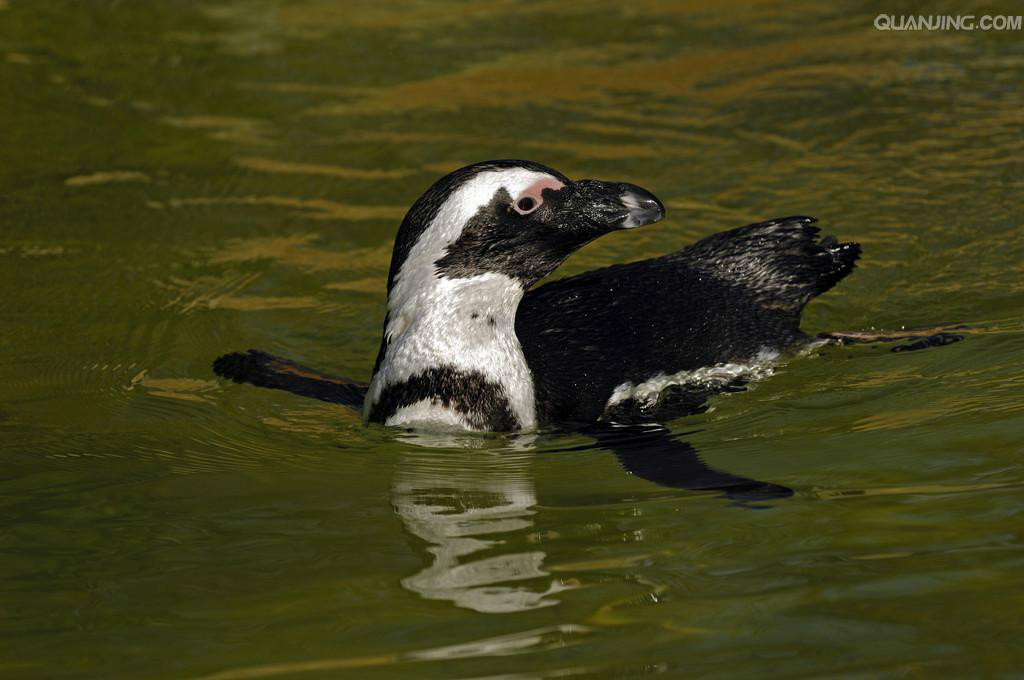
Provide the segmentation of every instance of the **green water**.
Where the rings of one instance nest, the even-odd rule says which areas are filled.
[[[453,2],[0,0],[0,675],[5,678],[511,678],[664,676],[714,678],[1023,677],[1024,471],[1024,32],[878,32],[871,25],[881,5],[860,2],[841,10],[810,2],[704,5],[666,2]],[[663,253],[720,229],[787,214],[815,214],[831,233],[863,243],[865,255],[855,274],[806,310],[808,332],[964,321],[974,328],[961,344],[896,354],[885,345],[828,349],[790,362],[749,392],[715,399],[711,412],[672,423],[716,468],[793,487],[796,495],[763,511],[734,506],[712,494],[670,490],[631,476],[582,437],[432,439],[367,427],[339,407],[214,379],[209,362],[222,352],[255,346],[336,373],[368,380],[379,341],[391,240],[404,209],[437,177],[460,164],[496,157],[530,157],[569,174],[636,182],[663,197],[670,216],[657,226],[604,238],[569,259],[562,274]],[[1019,14],[1020,7],[938,2],[929,14]]]

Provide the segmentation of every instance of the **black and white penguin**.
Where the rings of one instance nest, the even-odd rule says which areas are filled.
[[[497,161],[473,165],[452,173],[431,187],[410,209],[396,238],[388,282],[388,311],[376,367],[365,400],[365,420],[401,427],[445,427],[465,430],[512,431],[552,424],[545,416],[556,411],[538,403],[538,386],[547,387],[549,382],[527,358],[543,347],[547,324],[517,326],[517,312],[529,287],[550,273],[577,248],[611,231],[636,227],[660,220],[665,210],[655,196],[632,184],[591,180],[572,181],[548,167],[524,161]],[[579,355],[572,365],[556,368],[567,377],[574,368],[585,372],[587,357]],[[546,316],[553,310],[536,310]]]
[[[799,330],[800,311],[810,298],[830,288],[853,268],[859,245],[818,239],[814,219],[797,217],[771,221],[716,235],[670,256],[597,270],[529,290],[577,248],[610,231],[649,224],[663,218],[664,208],[654,195],[634,185],[590,180],[573,181],[545,166],[521,160],[479,163],[454,172],[431,187],[411,208],[396,237],[388,284],[388,312],[377,363],[363,408],[367,421],[402,427],[447,427],[470,430],[505,431],[583,423],[625,415],[655,418],[664,392],[686,384],[694,369],[710,369],[699,385],[701,393],[713,380],[766,360],[806,337]]]
[[[369,386],[329,376],[262,352],[224,355],[215,362],[215,372],[226,377],[362,408],[366,421],[403,428],[509,431],[549,428],[593,431],[618,452],[625,466],[643,477],[666,460],[634,455],[636,446],[608,433],[607,424],[648,424],[700,409],[708,397],[755,377],[784,351],[810,339],[799,328],[801,312],[810,299],[828,290],[851,272],[861,252],[859,244],[821,237],[812,217],[786,217],[718,233],[667,256],[599,269],[530,289],[582,245],[610,232],[654,223],[664,216],[664,206],[651,192],[631,184],[592,180],[573,181],[549,167],[523,160],[481,162],[455,171],[435,183],[411,206],[396,235],[387,286],[387,313],[375,368]],[[707,469],[690,449],[680,460],[680,474],[703,478],[683,484],[689,488],[721,488],[755,482]],[[638,440],[650,439],[652,429],[645,429]]]

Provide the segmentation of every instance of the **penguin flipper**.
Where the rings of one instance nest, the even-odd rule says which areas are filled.
[[[738,505],[748,505],[753,502],[778,500],[792,496],[793,490],[781,485],[739,476],[707,466],[694,446],[674,435],[666,427],[653,423],[630,425],[601,425],[588,429],[586,433],[597,438],[598,447],[612,451],[626,471],[638,477],[666,487],[698,491],[717,491]]]
[[[218,357],[213,363],[213,371],[218,375],[238,383],[247,383],[262,387],[278,389],[302,396],[361,409],[367,386],[345,378],[328,375],[286,359],[258,350],[251,349],[244,353],[236,352]]]

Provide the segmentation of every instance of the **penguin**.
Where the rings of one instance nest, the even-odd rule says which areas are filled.
[[[256,350],[217,358],[213,370],[223,377],[361,408],[366,422],[408,429],[514,432],[542,429],[590,432],[615,452],[634,475],[657,477],[651,470],[673,466],[686,488],[757,488],[762,496],[787,495],[777,487],[706,468],[686,442],[677,442],[660,423],[704,408],[710,395],[738,389],[769,371],[780,355],[813,340],[799,328],[804,305],[849,276],[862,252],[859,244],[821,236],[814,217],[796,216],[764,221],[715,234],[668,255],[602,268],[535,287],[578,248],[608,233],[650,225],[665,217],[664,204],[648,190],[625,182],[570,178],[532,160],[495,160],[462,167],[435,182],[409,209],[396,235],[387,283],[387,308],[380,347],[369,385],[331,376]],[[666,448],[676,451],[676,463],[667,465]]]
[[[571,181],[555,170],[527,161],[491,161],[458,170],[434,185],[413,205],[398,231],[388,279],[388,308],[375,370],[364,402],[365,420],[400,427],[439,427],[481,431],[517,431],[555,423],[537,417],[548,412],[537,403],[538,368],[529,364],[527,346],[542,346],[546,325],[517,326],[517,313],[526,292],[582,245],[612,231],[639,227],[661,219],[665,209],[653,194],[633,184],[592,180]]]

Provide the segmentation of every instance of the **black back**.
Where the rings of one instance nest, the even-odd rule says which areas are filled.
[[[595,421],[604,414],[606,403],[616,387],[627,381],[638,384],[655,376],[731,362],[748,362],[765,349],[779,351],[806,337],[799,329],[800,313],[808,300],[832,287],[852,270],[861,250],[856,243],[839,244],[831,237],[819,241],[814,218],[792,217],[751,225],[714,235],[676,253],[659,258],[604,268],[544,285],[527,293],[517,311],[516,330],[534,378],[540,424],[564,426]],[[723,388],[685,387],[672,389],[667,400],[652,407],[631,403],[621,405],[615,417],[624,421],[651,420],[698,410],[709,395]]]

